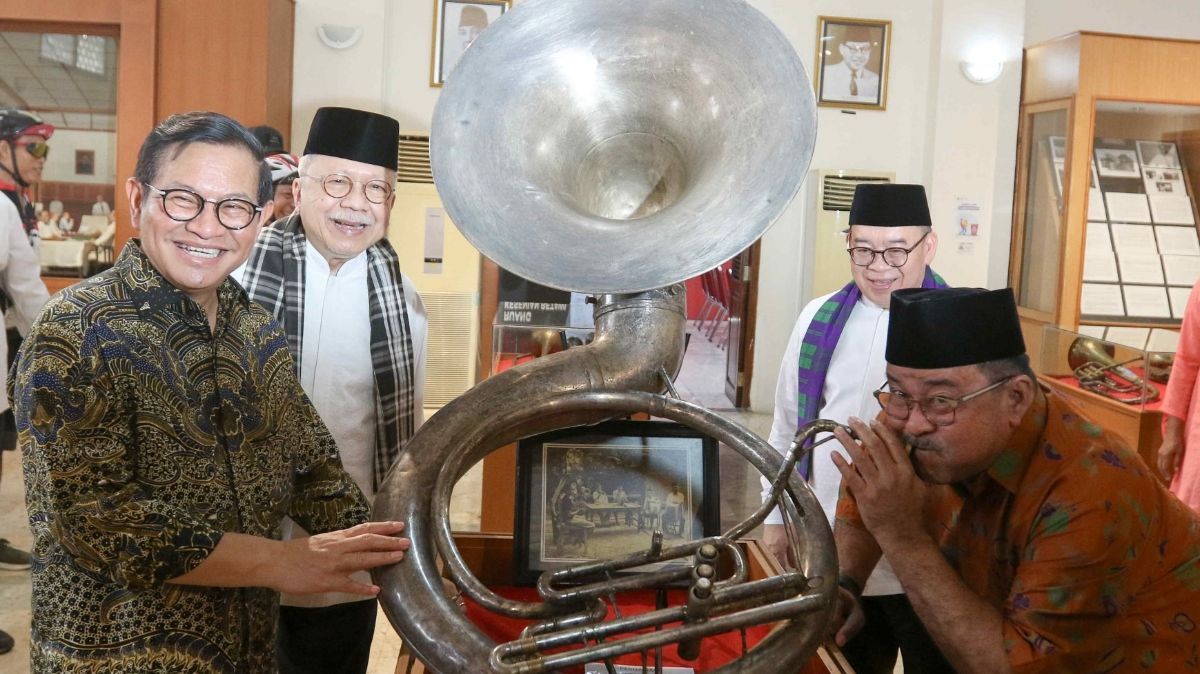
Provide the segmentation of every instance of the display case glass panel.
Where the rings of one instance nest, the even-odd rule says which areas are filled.
[[[1173,351],[1187,295],[1200,274],[1200,241],[1195,201],[1197,174],[1191,170],[1200,159],[1200,106],[1175,105],[1103,100],[1096,103],[1091,188],[1100,195],[1100,207],[1088,212],[1080,306],[1080,328],[1105,329],[1105,338],[1139,348]]]
[[[1161,404],[1174,356],[1173,352],[1153,352],[1082,333],[1050,326],[1044,326],[1040,351],[1033,365],[1043,379],[1055,387],[1063,389],[1070,393],[1087,392],[1108,400],[1137,409],[1158,408]]]
[[[1024,209],[1023,241],[1020,253],[1021,266],[1018,288],[1018,305],[1032,310],[1050,313],[1056,309],[1062,244],[1063,189],[1068,117],[1066,108],[1027,114],[1026,124],[1030,138],[1026,160],[1026,201]]]

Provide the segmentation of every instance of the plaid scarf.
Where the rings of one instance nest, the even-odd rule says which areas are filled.
[[[385,237],[367,250],[370,327],[370,348],[375,378],[376,444],[373,465],[373,488],[377,490],[401,449],[414,432],[414,357],[402,280],[397,255]],[[300,216],[296,213],[263,229],[247,262],[243,284],[250,297],[261,304],[283,325],[299,377],[302,359],[306,242]]]
[[[797,400],[798,414],[797,429],[816,418],[829,365],[845,325],[862,293],[853,281],[831,296],[817,311],[807,329],[801,345],[798,366],[798,387]],[[927,266],[921,288],[945,288],[948,284]],[[810,452],[797,467],[806,480],[811,476],[812,456]]]

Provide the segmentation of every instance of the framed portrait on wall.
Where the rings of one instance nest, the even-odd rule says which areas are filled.
[[[441,87],[464,53],[486,28],[502,16],[511,6],[511,0],[434,0],[435,14],[433,33],[430,85],[434,87]]]
[[[818,16],[818,49],[815,73],[818,106],[886,110],[891,34],[891,21],[881,20]]]
[[[75,150],[75,174],[80,175],[95,175],[95,150]]]
[[[679,424],[659,421],[611,421],[591,426],[564,429],[523,439],[518,444],[517,503],[514,524],[514,560],[518,583],[533,584],[542,572],[590,560],[618,558],[649,549],[654,531],[663,531],[665,548],[719,533],[717,445],[714,439]],[[630,571],[659,568],[662,563]],[[690,559],[664,563],[690,563]]]

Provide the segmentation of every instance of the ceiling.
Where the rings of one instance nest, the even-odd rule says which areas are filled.
[[[0,32],[0,107],[17,107],[34,112],[57,128],[114,131],[116,127],[116,87],[117,43],[113,37],[17,32]]]

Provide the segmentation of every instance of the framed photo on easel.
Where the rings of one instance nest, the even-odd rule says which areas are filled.
[[[518,583],[533,584],[542,572],[589,560],[617,558],[649,549],[654,531],[664,532],[664,547],[719,534],[719,508],[716,440],[679,424],[657,421],[610,421],[592,426],[571,428],[522,439],[518,445],[517,506],[514,523],[514,559]]]

